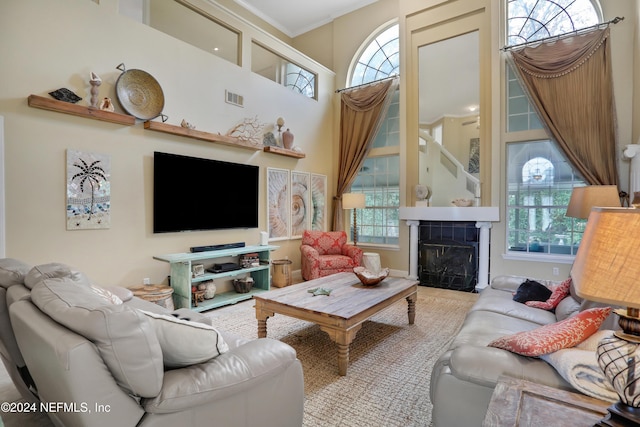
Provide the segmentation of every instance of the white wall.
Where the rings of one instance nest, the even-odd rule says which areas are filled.
[[[5,121],[6,191],[6,255],[33,264],[57,261],[69,264],[83,271],[100,283],[126,286],[141,283],[146,276],[156,283],[165,281],[169,265],[152,259],[153,255],[188,251],[191,246],[241,241],[256,245],[260,230],[266,230],[266,167],[275,167],[329,175],[329,192],[334,186],[331,175],[334,80],[333,73],[275,39],[203,0],[193,0],[243,33],[243,66],[234,65],[139,23],[118,15],[115,1],[105,1],[100,4],[84,0],[30,0],[26,2],[1,2],[0,7],[0,51],[4,57],[0,93],[0,107]],[[279,116],[283,116],[307,157],[301,160],[173,136],[144,130],[141,122],[133,126],[122,126],[28,107],[26,99],[31,94],[46,96],[49,91],[65,86],[80,95],[85,103],[89,97],[88,75],[91,70],[101,76],[100,97],[110,96],[117,104],[114,87],[120,72],[114,68],[119,64],[146,71],[155,77],[163,88],[168,123],[178,125],[184,117],[200,130],[223,134],[244,118],[257,116],[262,122],[273,124]],[[155,150],[261,166],[260,229],[162,234],[152,234],[152,155]],[[111,228],[106,230],[67,231],[65,217],[65,165],[67,148],[109,154],[112,166],[111,197]],[[309,99],[250,72],[250,38],[256,39],[303,66],[319,74],[319,100]],[[281,247],[273,257],[289,257],[299,265],[299,240],[277,242]],[[240,108],[224,103],[225,88],[244,96],[246,107]],[[209,183],[196,191],[213,194],[217,186],[234,184],[231,176],[227,182]]]

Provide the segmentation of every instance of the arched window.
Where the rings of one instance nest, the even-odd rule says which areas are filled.
[[[549,37],[564,34],[596,25],[601,22],[602,15],[599,6],[594,2],[590,0],[555,1],[549,0],[509,0],[507,10],[507,46],[514,46],[520,44],[543,39]]]
[[[565,214],[573,187],[586,185],[552,140],[546,139],[536,141],[520,140],[512,135],[507,146],[507,251],[509,257],[527,259],[540,256],[546,261],[571,262],[578,248],[587,220],[568,218]],[[514,46],[591,27],[602,22],[601,8],[596,0],[555,1],[551,0],[505,0],[507,4],[505,28],[506,46]],[[543,127],[513,71],[507,65],[506,80],[507,133],[534,130],[542,131]]]
[[[351,73],[350,87],[371,82],[399,74],[399,28],[398,24],[394,24],[381,32],[361,50],[361,53]]]
[[[562,2],[547,0],[507,0],[506,46],[514,46],[550,37],[564,34],[597,25],[602,19],[602,15],[599,5],[593,0],[577,0]],[[526,96],[512,69],[507,66],[507,128],[508,132],[536,129],[542,129],[542,125]]]
[[[397,246],[399,242],[399,211],[400,189],[399,132],[400,128],[399,105],[399,92],[396,91],[383,121],[373,143],[372,148],[359,173],[351,186],[350,192],[365,193],[366,208],[357,210],[358,245],[386,245]],[[378,30],[363,44],[354,58],[347,83],[351,87],[398,75],[399,71],[399,31],[398,24],[394,23]],[[353,230],[354,223],[350,223],[350,229]],[[353,222],[351,214],[348,219]]]

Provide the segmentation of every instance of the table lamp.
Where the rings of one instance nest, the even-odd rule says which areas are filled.
[[[344,193],[342,196],[342,205],[343,209],[353,209],[353,239],[354,245],[357,245],[357,228],[356,209],[366,207],[365,194],[361,193]]]
[[[619,401],[610,406],[608,415],[596,426],[623,426],[640,425],[640,317],[640,209],[628,208],[604,208],[596,207],[591,210],[582,241],[571,270],[572,281],[578,295],[584,299],[628,308],[615,310],[620,317],[619,324],[622,330],[615,331],[613,335],[600,341],[597,350],[598,363],[620,397]]]
[[[593,207],[621,207],[617,186],[613,185],[592,185],[583,187],[575,187],[572,192],[569,204],[566,212],[566,216],[581,219],[587,219]]]

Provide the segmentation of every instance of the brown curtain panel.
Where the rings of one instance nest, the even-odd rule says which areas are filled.
[[[369,85],[364,87],[341,92],[340,144],[339,153],[339,164],[336,196],[334,196],[332,230],[340,230],[343,226],[342,194],[348,190],[360,169],[370,150],[371,145],[389,105],[390,95],[397,86],[397,79],[391,79],[386,81]]]
[[[618,177],[616,157],[617,128],[612,76],[609,39],[609,27],[587,33],[509,52],[508,57],[525,88],[543,123],[569,160],[590,185],[618,185]]]

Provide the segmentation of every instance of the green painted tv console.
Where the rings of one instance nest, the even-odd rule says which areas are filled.
[[[170,284],[173,289],[174,304],[176,308],[189,308],[195,311],[203,311],[249,299],[256,293],[264,292],[270,290],[270,252],[276,250],[279,246],[263,245],[210,251],[189,253],[180,253],[154,256],[154,259],[170,263]],[[249,275],[254,279],[254,285],[248,293],[239,293],[232,289],[228,292],[216,293],[214,298],[198,302],[196,307],[194,304],[191,290],[192,286],[205,281],[226,278],[232,279],[244,277]],[[216,263],[233,262],[240,264],[240,255],[258,253],[260,265],[243,268],[237,270],[215,273],[206,270]],[[203,264],[204,274],[193,277],[193,265]]]

